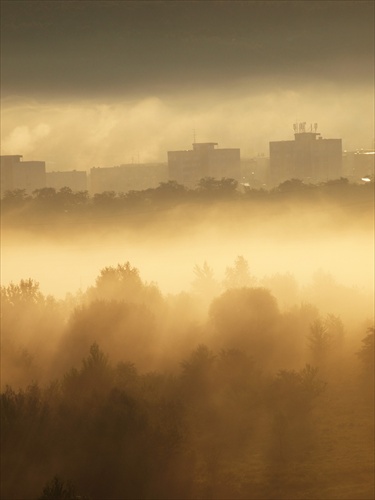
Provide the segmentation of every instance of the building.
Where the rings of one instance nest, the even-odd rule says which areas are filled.
[[[14,166],[21,161],[22,155],[6,155],[0,157],[0,182],[1,196],[3,196],[6,191],[10,191],[14,189],[14,185],[13,176]]]
[[[235,148],[221,149],[214,148],[219,144],[211,143],[193,143],[193,150],[172,151],[168,151],[168,165],[169,179],[190,187],[195,187],[201,178],[212,177],[218,179],[225,178],[233,178],[239,182],[241,178],[240,149]]]
[[[131,191],[141,191],[150,188],[156,188],[160,183],[168,181],[167,165],[164,163],[154,163],[150,164],[127,164],[119,166],[105,168],[99,167],[94,167],[90,169],[90,190],[91,194],[107,191],[121,192],[125,193]]]
[[[342,139],[323,139],[317,131],[317,123],[310,127],[310,131],[305,130],[306,123],[294,124],[294,141],[277,141],[269,143],[270,149],[270,180],[271,184],[276,185],[293,178],[312,183],[323,182],[332,179],[336,179],[342,176]]]
[[[343,156],[343,176],[347,178],[352,182],[357,182],[364,178],[374,180],[375,152],[374,150],[362,150],[350,151],[344,151]]]
[[[46,176],[45,161],[22,161],[22,155],[5,155],[0,157],[0,169],[1,173],[0,177],[1,181],[1,195],[2,197],[7,190],[23,189],[30,195],[34,190],[46,187]]]
[[[46,173],[46,186],[51,187],[58,190],[64,187],[68,187],[73,191],[85,191],[88,189],[87,180],[87,175],[86,171],[79,171],[73,170],[71,171],[54,171]]]
[[[258,156],[250,158],[241,159],[241,185],[246,188],[255,189],[259,189],[264,188],[267,186],[269,170],[269,158],[267,157],[258,155]]]

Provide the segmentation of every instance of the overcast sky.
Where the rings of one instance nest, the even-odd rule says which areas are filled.
[[[245,155],[267,153],[268,140],[291,139],[293,120],[319,122],[323,136],[341,135],[347,147],[371,147],[374,134],[373,94],[374,74],[374,3],[370,1],[222,1],[166,1],[62,1],[1,1],[1,66],[3,154],[24,154],[25,159],[42,155],[60,168],[88,168],[95,165],[125,163],[135,155],[146,161],[166,159],[166,149],[189,148],[192,141],[192,129],[196,128],[197,140],[214,140],[224,147],[240,147]]]

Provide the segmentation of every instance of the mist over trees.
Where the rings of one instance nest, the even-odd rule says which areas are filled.
[[[286,210],[288,203],[302,203],[303,205],[318,204],[336,205],[349,213],[362,213],[374,200],[373,183],[351,184],[344,178],[329,181],[317,185],[304,183],[300,180],[294,179],[286,181],[270,191],[241,186],[234,179],[226,178],[219,180],[209,177],[201,179],[195,189],[189,189],[175,181],[162,182],[157,188],[152,188],[141,191],[130,191],[126,193],[107,191],[90,196],[87,191],[75,192],[66,187],[60,189],[48,188],[37,189],[31,195],[20,189],[5,192],[1,200],[2,219],[4,227],[15,225],[19,227],[27,227],[31,224],[52,223],[88,222],[97,224],[110,222],[107,217],[116,223],[129,224],[129,216],[139,213],[146,213],[150,216],[159,212],[182,206],[201,208],[221,203],[235,205],[247,210],[255,208],[260,205],[272,207],[276,202],[281,210]]]
[[[2,288],[1,498],[84,498],[91,499],[156,498],[295,498],[371,498],[373,491],[373,331],[372,318],[359,317],[355,328],[346,326],[341,318],[333,314],[322,315],[317,307],[304,301],[283,308],[270,290],[253,279],[250,264],[240,255],[227,269],[222,283],[215,279],[212,267],[206,262],[192,270],[192,291],[164,296],[156,284],[143,282],[139,271],[128,262],[103,268],[90,288],[60,300],[43,295],[36,280],[26,279]],[[280,285],[281,275],[261,281]],[[285,276],[285,285],[290,290],[292,276]]]
[[[8,499],[157,499],[166,498],[245,499],[369,499],[373,497],[374,345],[373,290],[341,283],[339,276],[319,268],[303,283],[298,275],[282,270],[261,272],[256,259],[250,260],[237,245],[239,234],[255,246],[269,238],[279,258],[277,244],[285,242],[293,257],[293,246],[301,242],[300,259],[315,259],[309,245],[347,235],[373,234],[373,184],[353,185],[342,179],[317,185],[306,185],[297,180],[287,181],[271,191],[247,189],[241,191],[234,180],[205,178],[192,190],[171,181],[145,191],[123,193],[107,192],[90,197],[87,192],[45,188],[28,195],[22,189],[5,193],[2,201],[2,230],[9,240],[51,242],[49,259],[57,246],[73,240],[82,245],[84,258],[90,258],[90,244],[101,245],[103,265],[89,285],[60,297],[49,295],[32,275],[1,285],[2,368],[1,377],[1,497]],[[147,280],[126,254],[133,240],[157,253],[161,245],[171,245],[176,237],[182,237],[176,264],[187,271],[189,285],[169,294],[154,281]],[[189,251],[202,235],[213,240],[208,252],[200,259],[190,260]],[[103,261],[107,247],[123,243],[124,259]],[[224,245],[230,246],[232,256],[218,273],[216,254],[223,252]],[[173,274],[172,256],[157,263],[169,274]],[[70,273],[80,273],[56,259],[53,275],[61,264]]]

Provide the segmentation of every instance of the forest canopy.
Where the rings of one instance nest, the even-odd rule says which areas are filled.
[[[363,317],[348,326],[338,315],[321,313],[316,305],[302,301],[282,308],[270,289],[253,280],[250,265],[243,256],[238,256],[233,265],[229,265],[223,283],[214,280],[209,263],[195,269],[191,292],[163,295],[156,284],[143,281],[140,272],[128,262],[103,268],[90,288],[60,300],[42,294],[38,283],[30,278],[2,287],[1,498],[62,498],[213,498],[331,498],[357,494],[370,499],[373,489],[373,442],[370,438],[373,424],[373,317]],[[207,279],[211,284],[211,295],[207,295]]]

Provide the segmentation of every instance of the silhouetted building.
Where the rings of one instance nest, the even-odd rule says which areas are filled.
[[[93,194],[108,191],[120,192],[137,191],[141,191],[150,188],[156,188],[161,182],[165,182],[168,178],[167,171],[167,165],[164,163],[153,163],[151,164],[127,164],[119,166],[105,168],[101,167],[94,167],[90,169],[90,192]]]
[[[45,161],[22,161],[22,155],[5,155],[0,157],[1,183],[1,196],[8,190],[23,189],[30,195],[34,190],[46,187],[46,178]]]
[[[294,125],[295,137],[294,141],[284,141],[270,142],[270,182],[275,185],[293,178],[313,183],[326,181],[332,179],[336,179],[342,176],[342,139],[324,139],[316,132],[317,124],[314,125],[314,132],[312,125],[310,131],[306,132],[304,123]]]
[[[240,149],[235,148],[221,149],[215,149],[216,143],[193,143],[193,150],[172,151],[168,151],[168,163],[169,179],[190,187],[194,187],[203,177],[212,177],[218,179],[225,177],[235,179],[239,182],[241,178],[240,155]]]
[[[14,189],[13,175],[14,165],[20,162],[22,157],[21,155],[8,155],[0,157],[0,181],[1,197],[6,191]]]
[[[86,171],[79,171],[74,170],[70,171],[54,171],[46,173],[46,183],[47,187],[51,187],[58,190],[64,187],[68,187],[73,191],[85,191],[88,189],[87,182],[87,175]]]
[[[368,178],[374,180],[375,150],[365,150],[361,150],[353,151],[344,151],[343,156],[343,176],[347,178],[353,182],[357,182],[364,178]]]

